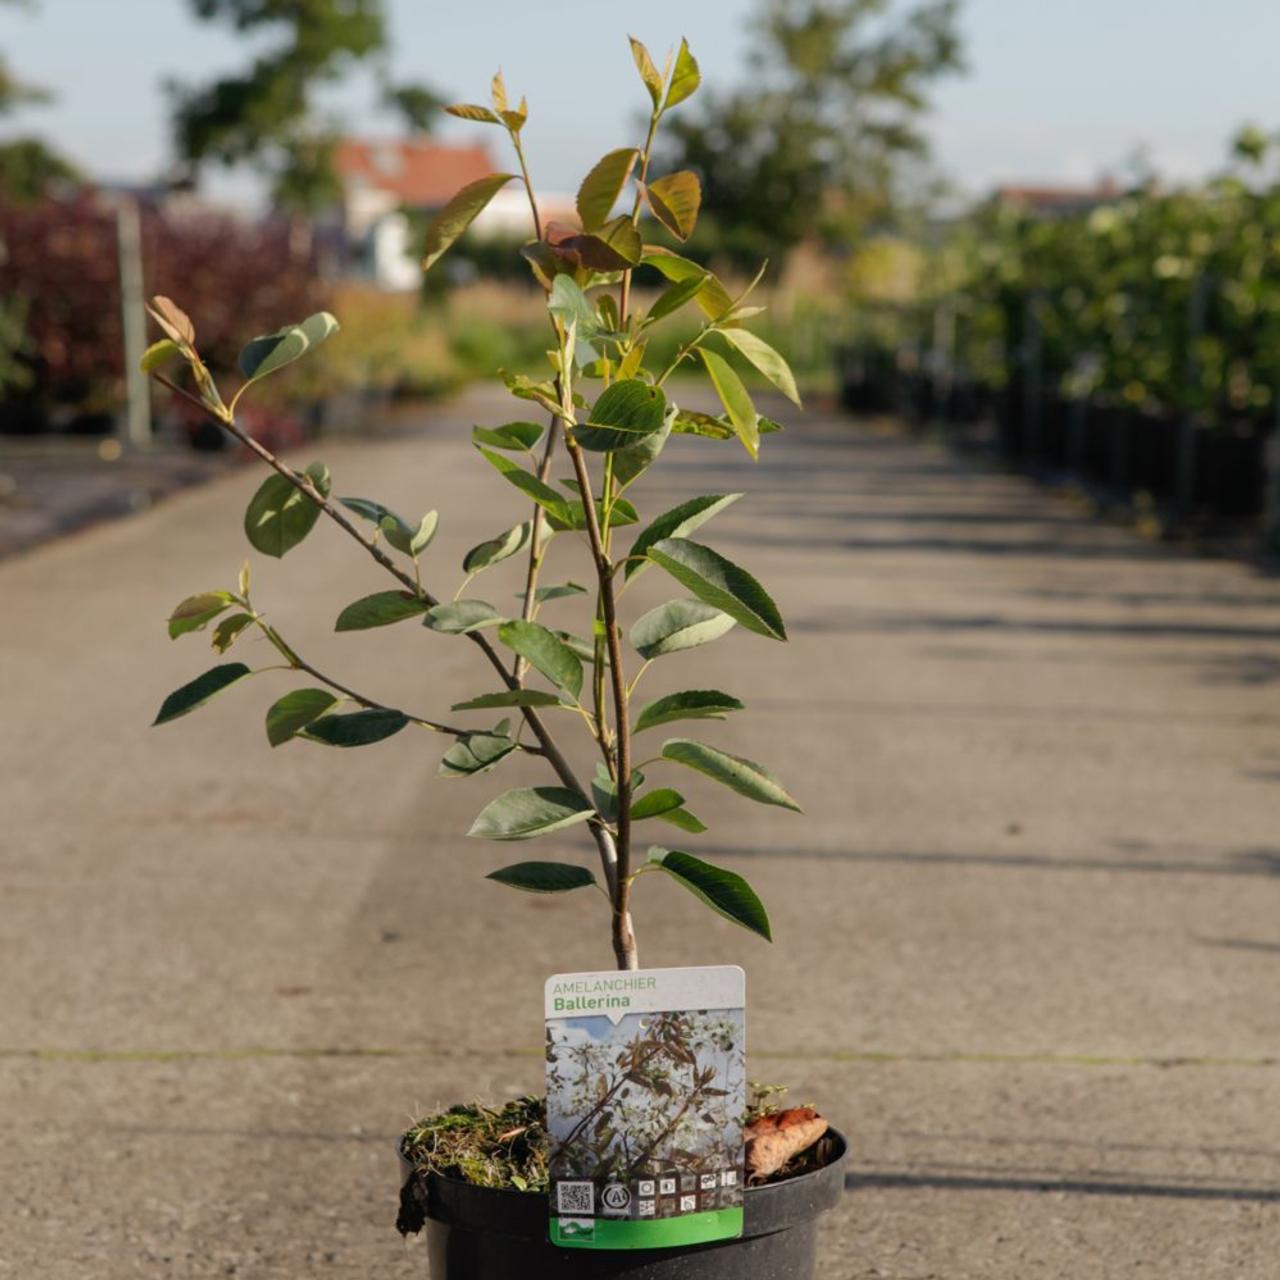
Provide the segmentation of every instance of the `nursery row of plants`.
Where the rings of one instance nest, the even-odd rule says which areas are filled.
[[[843,353],[844,400],[854,409],[902,412],[914,419],[995,423],[1004,452],[1035,467],[1069,471],[1129,494],[1146,494],[1181,519],[1196,516],[1246,518],[1260,515],[1265,501],[1267,440],[1274,428],[1280,384],[1280,185],[1259,185],[1232,174],[1198,189],[1161,193],[1149,187],[1081,212],[1051,218],[999,203],[947,229],[928,256],[927,289],[910,305],[872,307],[859,317],[857,338]]]

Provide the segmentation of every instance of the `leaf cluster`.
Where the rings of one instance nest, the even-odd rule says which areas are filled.
[[[1251,415],[1270,416],[1280,375],[1280,268],[1273,248],[1280,233],[1280,184],[1253,176],[1271,148],[1265,136],[1247,130],[1236,145],[1236,159],[1248,166],[1192,188],[1164,191],[1144,182],[1093,207],[1046,218],[1012,198],[994,202],[954,228],[930,261],[931,290],[913,324],[919,333],[939,307],[956,316],[956,360],[964,370],[1000,386],[1012,365],[1036,356],[1041,384],[1074,397],[1093,395],[1106,402],[1153,411],[1191,412],[1221,425]]]
[[[770,918],[756,893],[739,874],[657,841],[639,858],[639,824],[658,822],[695,836],[707,826],[687,805],[680,778],[695,778],[760,804],[799,810],[783,783],[765,766],[680,731],[687,722],[713,723],[744,708],[732,691],[676,688],[641,703],[637,690],[652,664],[739,631],[777,642],[788,638],[781,610],[755,575],[704,541],[703,528],[739,501],[740,494],[704,494],[646,516],[634,498],[648,469],[695,437],[738,442],[753,459],[776,424],[762,416],[727,356],[739,354],[788,397],[799,398],[783,357],[746,327],[753,285],[735,295],[716,276],[661,242],[691,233],[702,193],[693,175],[650,172],[658,123],[698,89],[698,64],[684,42],[659,71],[646,49],[633,40],[633,58],[652,107],[644,144],[607,154],[588,174],[579,192],[580,228],[538,224],[523,256],[546,290],[549,349],[544,378],[505,375],[521,417],[473,429],[477,459],[492,471],[495,495],[518,499],[524,512],[465,553],[452,595],[433,594],[446,571],[431,550],[440,520],[435,509],[407,518],[373,498],[334,495],[329,470],[320,462],[295,471],[241,430],[237,407],[264,380],[334,338],[338,321],[323,312],[249,341],[239,356],[241,385],[225,399],[200,356],[194,324],[169,298],[155,298],[151,314],[165,335],[144,356],[143,367],[195,403],[272,467],[245,511],[244,532],[254,550],[279,559],[295,550],[327,515],[397,581],[338,610],[334,630],[351,633],[400,625],[471,644],[488,660],[492,679],[452,703],[450,712],[481,719],[463,726],[410,712],[347,687],[311,666],[251,601],[247,565],[235,587],[202,591],[179,603],[168,623],[174,639],[214,626],[211,646],[221,655],[252,631],[283,661],[256,671],[242,662],[222,662],[166,698],[156,723],[183,717],[250,676],[282,668],[314,680],[277,698],[265,715],[271,746],[300,741],[349,750],[419,729],[450,738],[438,771],[449,780],[489,773],[519,751],[544,757],[553,775],[543,784],[506,789],[483,806],[467,834],[498,843],[560,838],[569,828],[587,828],[597,844],[601,874],[567,860],[521,860],[491,872],[494,882],[539,895],[594,888],[606,898],[615,956],[623,968],[638,963],[630,910],[632,889],[645,874],[661,873],[724,918],[770,940]],[[501,186],[518,175],[503,174],[463,188],[426,230],[423,259],[428,269],[447,252]],[[513,105],[499,74],[486,104],[461,104],[450,111],[503,128],[513,145],[520,177],[534,203],[521,143],[528,106]],[[687,307],[703,322],[672,363],[653,369],[644,360],[651,331]],[[720,416],[684,410],[669,394],[667,379],[682,361],[702,370],[722,406]],[[675,597],[626,623],[620,609],[627,588],[653,568],[676,589]],[[552,722],[585,730],[597,753],[595,775],[586,783],[569,767]],[[643,313],[630,307],[630,273],[648,262],[670,282]],[[512,606],[492,585],[494,569],[520,557],[525,584]],[[660,727],[671,734],[638,763],[638,741]],[[574,576],[548,585],[540,579],[554,555]],[[555,475],[557,449],[569,462],[569,474]],[[184,368],[191,391],[172,380]]]

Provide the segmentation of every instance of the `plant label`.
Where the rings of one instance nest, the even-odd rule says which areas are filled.
[[[739,966],[719,966],[555,975],[546,984],[546,1073],[547,1125],[550,1138],[550,1241],[562,1247],[621,1250],[672,1247],[741,1236],[743,1225],[745,1082],[745,975]]]

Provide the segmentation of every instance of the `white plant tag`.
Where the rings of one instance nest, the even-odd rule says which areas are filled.
[[[558,1246],[602,1249],[662,1248],[741,1236],[743,1224],[745,1081],[745,975],[739,966],[719,966],[555,975],[546,984],[547,1124],[552,1146],[550,1165],[550,1240]]]

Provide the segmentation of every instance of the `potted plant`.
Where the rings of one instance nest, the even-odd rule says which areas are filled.
[[[753,458],[775,423],[760,416],[729,357],[740,355],[797,404],[795,383],[783,357],[747,329],[756,281],[736,292],[691,259],[642,237],[642,229],[685,241],[694,229],[702,192],[693,172],[650,175],[659,122],[699,86],[698,68],[685,43],[662,73],[635,40],[631,50],[652,104],[644,146],[613,151],[592,168],[578,192],[579,227],[542,225],[520,142],[527,108],[511,106],[499,75],[489,105],[453,106],[452,114],[504,128],[513,145],[519,174],[498,174],[465,187],[428,226],[424,263],[429,270],[505,183],[519,177],[528,193],[535,236],[521,251],[548,298],[548,376],[503,375],[524,413],[517,421],[473,430],[477,453],[533,507],[466,554],[457,593],[442,594],[440,569],[425,557],[437,528],[436,511],[408,520],[371,498],[334,497],[329,471],[319,462],[297,472],[243,428],[237,413],[258,382],[325,342],[339,327],[327,312],[250,341],[239,357],[242,386],[225,401],[198,353],[195,327],[171,300],[156,298],[151,313],[166,336],[147,351],[143,367],[255,453],[273,471],[249,502],[244,529],[255,550],[280,558],[307,536],[322,517],[335,524],[394,581],[343,608],[336,620],[340,632],[409,623],[474,647],[491,674],[491,688],[457,700],[439,719],[413,715],[317,670],[256,606],[247,563],[234,587],[200,592],[179,603],[167,625],[173,638],[212,626],[212,647],[224,656],[247,631],[263,634],[289,671],[310,679],[270,704],[265,728],[272,747],[299,741],[349,748],[370,745],[415,726],[447,740],[439,773],[455,780],[488,773],[519,752],[538,757],[548,769],[547,784],[506,790],[483,806],[468,834],[497,841],[527,840],[583,824],[594,839],[599,870],[561,861],[519,860],[488,877],[527,893],[600,892],[608,899],[613,961],[621,972],[639,968],[632,893],[644,875],[663,872],[734,923],[770,940],[767,910],[743,877],[683,850],[641,840],[641,824],[661,823],[689,836],[707,829],[666,776],[651,783],[644,775],[694,770],[753,802],[799,810],[781,782],[764,767],[687,734],[687,721],[722,720],[743,704],[727,691],[693,688],[642,700],[639,691],[651,663],[741,629],[769,640],[787,639],[780,611],[755,578],[693,536],[740,494],[699,495],[644,522],[631,497],[645,472],[689,435],[739,442]],[[840,1195],[844,1142],[814,1111],[757,1105],[746,1129],[748,1188],[741,1239],[626,1255],[553,1248],[547,1241],[547,1138],[539,1099],[523,1099],[498,1109],[459,1108],[413,1126],[400,1145],[407,1169],[400,1227],[415,1231],[426,1217],[435,1280],[571,1275],[799,1277],[812,1274],[817,1214]],[[710,1116],[715,1093],[689,1044],[725,1033],[684,1019],[624,1048],[626,1071],[601,1096],[634,1089],[677,1096],[664,1132],[674,1132],[694,1107]],[[168,696],[155,721],[166,724],[259,672],[226,660]],[[668,574],[681,594],[625,623],[620,599],[640,573]],[[706,374],[724,410],[720,415],[682,409],[670,395],[670,377],[688,365]],[[701,325],[663,364],[645,363],[654,331],[683,308],[697,308]],[[507,613],[480,596],[482,577],[504,563],[520,566],[520,609]],[[598,761],[593,779],[580,778],[561,747],[555,719],[589,735]],[[591,587],[543,578],[563,547],[589,567]],[[632,273],[652,266],[665,284],[642,312],[633,305]],[[575,602],[588,616],[576,633],[558,619]],[[634,175],[629,211],[613,213]],[[165,369],[180,361],[189,377],[179,383]],[[642,768],[634,741],[647,740]],[[536,407],[549,422],[527,420]]]

